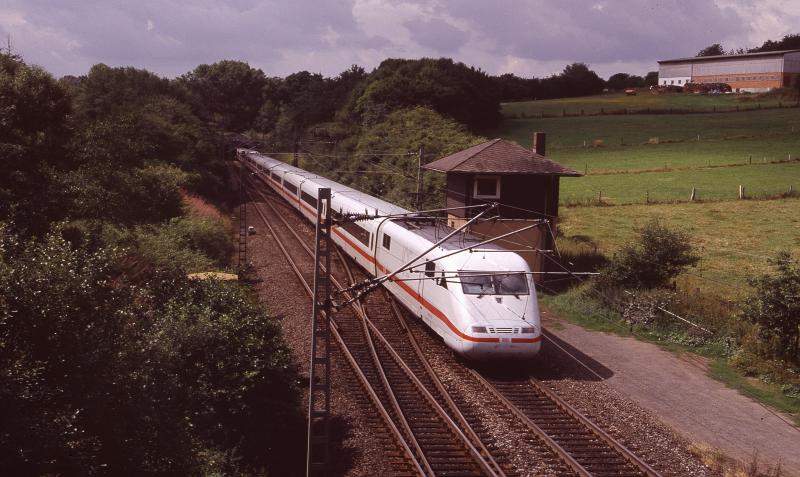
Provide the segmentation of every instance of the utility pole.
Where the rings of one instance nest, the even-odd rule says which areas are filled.
[[[246,208],[247,200],[245,185],[245,181],[246,175],[245,170],[245,166],[240,160],[238,164],[239,170],[239,233],[238,256],[238,266],[240,273],[245,270],[247,263],[247,212]]]
[[[294,167],[298,167],[298,156],[299,144],[299,140],[296,136],[294,141],[293,148],[293,153],[292,164]]]
[[[312,320],[312,341],[309,390],[307,462],[307,477],[327,477],[329,468],[329,446],[330,376],[330,333],[329,322],[331,314],[330,285],[330,253],[332,249],[331,232],[331,188],[318,188],[318,197],[315,246],[314,286]]]
[[[417,184],[416,197],[415,203],[416,202],[415,206],[418,211],[420,207],[422,188],[422,170],[421,166],[423,154],[423,148],[421,145],[418,152]]]

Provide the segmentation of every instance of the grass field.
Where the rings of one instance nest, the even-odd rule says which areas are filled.
[[[734,113],[673,115],[583,116],[585,117],[506,119],[498,130],[488,132],[489,137],[499,135],[525,145],[530,144],[532,131],[545,131],[548,135],[547,147],[551,154],[556,154],[563,149],[582,148],[585,140],[590,147],[595,140],[602,140],[605,148],[619,147],[621,142],[625,145],[634,146],[646,143],[653,138],[658,138],[661,143],[672,141],[696,141],[699,134],[701,142],[708,140],[741,140],[790,136],[800,139],[800,109],[777,109]]]
[[[684,201],[689,199],[691,188],[696,187],[699,199],[714,200],[737,199],[739,185],[744,185],[747,194],[758,196],[784,194],[791,185],[796,192],[800,186],[800,109],[775,109],[737,113],[605,116],[550,118],[505,119],[499,128],[486,134],[491,137],[506,137],[529,147],[532,130],[548,132],[547,145],[548,157],[581,172],[586,172],[586,177],[562,179],[561,203],[596,202],[600,192],[607,202],[615,204],[645,203],[648,196],[651,201]],[[674,95],[674,99],[682,101],[689,99],[704,100],[709,97]]]
[[[671,228],[685,230],[702,258],[698,265],[679,276],[677,282],[683,312],[690,318],[719,331],[719,336],[738,336],[746,324],[734,318],[737,303],[752,292],[747,279],[771,270],[767,260],[784,250],[800,258],[800,151],[800,108],[753,110],[725,113],[599,115],[540,118],[536,112],[558,116],[564,108],[569,112],[583,108],[586,114],[615,108],[692,109],[753,106],[734,95],[705,96],[691,95],[630,96],[609,95],[596,97],[522,103],[504,105],[505,119],[497,130],[483,133],[490,137],[505,137],[530,148],[532,131],[547,132],[547,157],[587,174],[582,177],[561,179],[559,245],[574,267],[587,267],[600,261],[599,254],[610,258],[622,245],[637,239],[635,227],[657,218]],[[686,344],[694,351],[717,358],[710,374],[738,390],[773,407],[798,415],[800,400],[784,394],[780,382],[767,385],[742,375],[718,340],[698,345],[676,333],[645,329],[632,331],[637,337],[660,343]],[[630,324],[595,298],[585,296],[578,288],[543,299],[543,303],[567,318],[587,326],[625,333]],[[745,196],[779,196],[793,187],[794,194],[767,200],[738,200],[738,185],[745,186]],[[698,200],[688,202],[693,186]],[[605,206],[596,205],[600,193]]]
[[[782,250],[787,250],[800,257],[800,197],[776,200],[617,206],[613,207],[565,207],[560,210],[560,230],[566,240],[573,236],[586,236],[595,242],[599,251],[610,257],[620,245],[635,239],[634,226],[642,224],[653,218],[658,218],[668,225],[688,231],[694,244],[700,250],[702,258],[699,266],[681,278],[685,289],[700,288],[721,297],[738,297],[748,290],[746,277],[766,271],[768,267],[766,260]]]
[[[565,110],[568,115],[579,115],[582,109],[585,114],[598,114],[602,110],[607,113],[628,109],[638,110],[655,109],[664,110],[675,109],[699,111],[727,110],[755,108],[762,107],[776,107],[781,103],[784,107],[795,103],[772,96],[766,96],[743,94],[711,95],[669,94],[654,94],[645,90],[634,96],[627,96],[621,93],[607,94],[585,97],[503,103],[503,114],[507,117],[531,117],[541,115],[562,115]]]

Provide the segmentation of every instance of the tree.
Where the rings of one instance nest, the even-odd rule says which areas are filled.
[[[645,79],[640,76],[634,75],[630,75],[626,73],[618,73],[611,76],[607,82],[608,87],[615,90],[620,90],[630,88],[638,88],[646,85]]]
[[[775,356],[790,360],[796,364],[800,364],[800,264],[787,252],[781,252],[768,262],[774,269],[773,273],[751,278],[747,281],[754,290],[741,304],[740,317],[759,326],[759,334],[765,345],[762,349],[767,350]]]
[[[255,307],[246,290],[233,283],[188,280],[182,271],[149,273],[137,287],[126,286],[127,278],[116,270],[117,253],[108,249],[93,250],[71,244],[55,231],[40,243],[23,246],[9,234],[0,235],[0,367],[4,373],[0,392],[0,468],[10,475],[255,475],[260,468],[270,475],[288,475],[302,457],[303,419],[299,405],[299,376],[280,335],[279,325]]]
[[[0,142],[0,220],[11,220],[18,231],[38,235],[46,230],[48,222],[59,217],[62,212],[57,203],[58,194],[52,190],[57,176],[53,169],[63,167],[66,156],[64,146],[68,138],[67,117],[71,110],[69,98],[64,89],[51,75],[38,67],[25,64],[19,56],[0,52]]]
[[[697,53],[696,57],[717,56],[724,55],[725,51],[721,44],[717,43],[711,45],[704,48]]]
[[[446,58],[433,59],[425,58],[417,60],[391,59],[384,60],[380,65],[366,80],[362,92],[351,106],[367,124],[378,122],[387,114],[400,109],[418,106],[428,107],[465,125],[472,131],[496,125],[500,118],[499,94],[490,77],[481,71]]]
[[[200,115],[209,121],[214,121],[221,129],[239,132],[251,127],[257,116],[263,101],[263,93],[268,81],[262,70],[250,67],[246,62],[225,60],[210,65],[204,64],[198,66],[191,72],[180,77],[179,82],[187,88],[192,97],[193,104]]]
[[[768,40],[763,43],[762,46],[748,50],[750,52],[758,52],[777,51],[795,49],[800,49],[800,34],[790,34],[785,36],[779,41]]]
[[[645,85],[648,86],[656,86],[658,83],[658,72],[656,71],[650,71],[652,72],[648,72],[644,78]]]
[[[412,154],[423,148],[425,162],[454,153],[485,141],[485,139],[471,134],[461,125],[451,119],[442,116],[429,108],[417,107],[393,112],[382,121],[364,130],[359,137],[355,159],[351,163],[344,165],[344,169],[375,172],[375,174],[363,173],[346,174],[342,179],[369,193],[383,197],[396,204],[412,207],[416,192],[417,156]],[[439,207],[439,189],[443,184],[441,174],[431,174],[424,180],[423,203],[428,206]],[[398,156],[379,156],[386,153]]]
[[[570,96],[583,96],[596,94],[602,91],[604,84],[602,79],[584,63],[574,63],[565,67],[561,75],[561,77]]]
[[[700,258],[692,246],[687,232],[670,228],[655,219],[642,226],[634,229],[638,237],[635,241],[623,245],[602,270],[600,284],[615,287],[649,289],[668,286],[671,281],[688,267],[696,265]]]
[[[145,103],[155,97],[177,97],[181,95],[179,88],[167,79],[158,76],[146,70],[129,67],[110,67],[104,64],[97,64],[92,67],[87,75],[76,79],[68,78],[62,78],[61,82],[77,92],[75,99],[76,113],[83,116],[88,120],[94,120],[114,114],[124,113],[141,108]]]

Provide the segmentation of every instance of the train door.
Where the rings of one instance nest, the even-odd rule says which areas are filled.
[[[440,300],[438,299],[440,292],[437,288],[435,275],[436,273],[436,263],[426,259],[424,263],[423,267],[417,267],[423,272],[414,274],[418,277],[418,293],[421,298],[431,306],[440,307]],[[420,303],[419,315],[430,327],[439,333],[441,333],[439,320],[434,318],[431,312],[425,306]]]

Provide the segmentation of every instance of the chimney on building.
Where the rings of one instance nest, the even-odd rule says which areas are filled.
[[[546,136],[544,132],[534,132],[533,135],[532,149],[534,153],[539,154],[537,155],[545,156]]]

